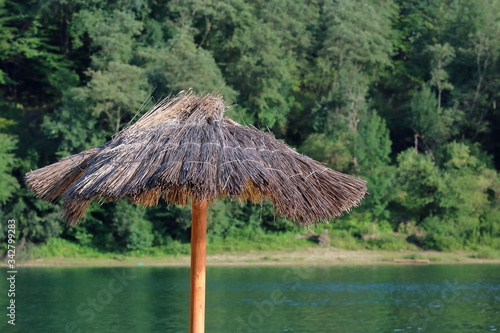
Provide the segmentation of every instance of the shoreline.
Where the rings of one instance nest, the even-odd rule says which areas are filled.
[[[290,251],[252,251],[245,253],[207,254],[207,266],[260,266],[293,265],[338,266],[363,265],[417,265],[440,264],[500,264],[500,259],[490,259],[474,258],[471,253],[461,252],[452,253],[429,251],[397,251],[344,250],[338,249],[314,248]],[[17,262],[17,267],[117,267],[121,266],[130,267],[136,266],[169,267],[190,267],[190,255],[166,255],[164,256],[135,256],[91,257],[76,256],[72,257],[46,257]]]

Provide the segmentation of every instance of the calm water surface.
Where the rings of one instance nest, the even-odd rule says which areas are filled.
[[[389,265],[340,267],[209,267],[208,271],[206,324],[208,332],[438,332],[500,332],[500,265],[467,265]],[[0,304],[3,310],[0,332],[138,332],[188,332],[189,300],[189,268],[165,267],[133,267],[127,268],[18,268],[16,292],[17,315],[15,328],[6,324],[7,286],[5,278],[0,279]]]

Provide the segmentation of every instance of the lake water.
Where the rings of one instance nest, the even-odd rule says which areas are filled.
[[[399,265],[311,267],[287,266],[254,267],[208,267],[206,331],[215,333],[232,332],[429,332],[445,333],[450,332],[500,332],[500,265]],[[145,332],[188,332],[189,300],[189,269],[182,267],[141,267],[122,268],[19,268],[16,283],[16,326],[7,325],[7,285],[5,277],[0,280],[0,303],[3,310],[0,332],[126,332],[140,333]]]

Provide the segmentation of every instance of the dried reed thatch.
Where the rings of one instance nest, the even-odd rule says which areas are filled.
[[[220,96],[206,95],[201,96],[187,92],[164,100],[157,104],[135,123],[118,133],[106,144],[82,152],[40,169],[27,173],[26,178],[27,187],[36,193],[37,197],[52,201],[60,197],[64,200],[62,216],[69,224],[74,225],[83,217],[93,199],[117,200],[124,197],[144,206],[156,206],[161,196],[168,203],[184,205],[188,203],[189,198],[212,201],[220,197],[234,198],[256,202],[269,199],[275,207],[276,212],[297,222],[308,224],[318,221],[326,221],[359,204],[366,192],[365,181],[332,170],[291,148],[271,135],[252,127],[243,126],[224,116],[226,106]]]

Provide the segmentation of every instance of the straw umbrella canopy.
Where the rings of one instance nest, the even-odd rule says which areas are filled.
[[[191,315],[192,332],[202,332],[203,323],[199,323],[197,311],[204,312],[200,302],[204,303],[206,210],[207,204],[219,198],[247,200],[258,202],[268,199],[274,205],[276,213],[304,225],[309,225],[319,221],[327,221],[358,205],[366,193],[366,184],[363,180],[329,169],[325,165],[299,153],[270,134],[249,126],[244,126],[224,116],[226,105],[220,95],[195,95],[190,90],[159,102],[136,122],[114,135],[110,141],[102,145],[65,158],[58,162],[28,173],[25,178],[29,189],[35,192],[37,197],[50,201],[60,198],[64,200],[61,217],[71,225],[75,225],[85,214],[90,203],[97,198],[112,201],[125,197],[145,207],[157,205],[160,197],[170,204],[186,205],[192,198],[193,216],[192,239],[192,289],[203,290],[203,299],[196,300],[196,293],[191,293],[192,308]]]

